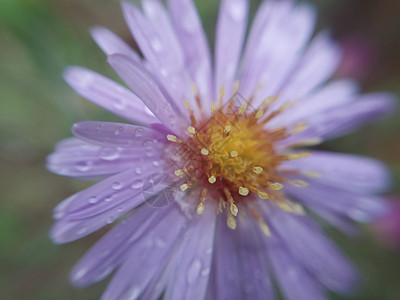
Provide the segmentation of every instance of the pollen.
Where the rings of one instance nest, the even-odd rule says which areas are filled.
[[[296,175],[305,177],[314,173],[307,174],[294,171],[278,171],[281,164],[286,161],[305,158],[309,156],[310,152],[283,152],[282,148],[277,147],[277,142],[299,132],[306,130],[307,124],[300,121],[290,128],[276,128],[268,130],[266,124],[276,116],[280,114],[282,109],[288,109],[293,103],[284,105],[279,110],[269,111],[270,105],[277,100],[278,96],[266,98],[256,109],[252,107],[252,97],[247,101],[235,102],[234,98],[222,106],[222,101],[225,94],[225,88],[221,87],[217,102],[211,102],[211,116],[207,118],[205,113],[201,111],[202,119],[197,120],[191,113],[191,123],[184,138],[178,138],[173,135],[167,135],[168,140],[178,144],[170,146],[176,148],[176,153],[171,159],[171,163],[174,167],[174,175],[180,178],[184,175],[190,179],[181,185],[180,190],[189,192],[193,188],[200,188],[202,192],[198,199],[195,210],[199,215],[203,214],[208,201],[218,201],[218,213],[227,212],[227,226],[234,230],[238,224],[236,219],[243,206],[249,207],[257,199],[274,202],[285,211],[294,212],[302,212],[301,207],[290,202],[286,199],[281,191],[286,183],[299,187],[306,187],[308,183],[300,179],[293,179],[285,178],[285,173],[291,176]],[[261,217],[256,217],[262,230],[267,236],[271,231]],[[210,198],[205,202],[206,195]]]

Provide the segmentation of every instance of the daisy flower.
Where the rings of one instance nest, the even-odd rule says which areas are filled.
[[[191,0],[168,0],[168,9],[158,0],[142,0],[142,9],[128,3],[122,3],[124,17],[140,50],[140,55],[108,29],[96,27],[91,30],[92,37],[104,52],[110,65],[125,83],[125,87],[93,71],[80,67],[69,67],[64,74],[65,80],[80,95],[134,124],[86,121],[73,124],[73,137],[60,142],[48,159],[47,167],[57,174],[82,179],[103,180],[66,199],[54,209],[55,222],[50,237],[58,244],[79,239],[111,223],[116,224],[77,264],[70,274],[74,286],[84,287],[99,281],[114,273],[102,299],[173,299],[274,299],[274,282],[286,299],[325,299],[327,289],[340,293],[348,293],[354,285],[356,277],[352,264],[322,232],[321,227],[309,216],[317,214],[346,233],[354,232],[353,220],[366,222],[385,212],[385,204],[376,194],[386,189],[389,179],[387,170],[382,164],[369,158],[306,149],[346,133],[393,110],[395,100],[387,93],[359,95],[357,84],[347,79],[328,81],[340,61],[340,51],[326,31],[313,36],[316,14],[313,6],[283,0],[261,2],[245,42],[249,0],[222,0],[219,11],[213,62],[199,17]]]

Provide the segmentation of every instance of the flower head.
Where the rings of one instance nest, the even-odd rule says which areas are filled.
[[[387,188],[388,172],[382,164],[369,158],[304,149],[353,130],[364,123],[385,115],[393,109],[392,95],[380,93],[359,96],[356,83],[343,79],[326,83],[336,68],[340,59],[340,51],[325,31],[311,39],[316,14],[311,6],[290,1],[264,1],[259,7],[242,54],[247,22],[248,0],[222,0],[216,34],[214,65],[196,9],[190,0],[168,0],[169,14],[159,0],[143,0],[143,13],[135,6],[123,2],[123,14],[144,57],[140,56],[108,29],[96,27],[90,33],[108,57],[108,61],[130,90],[92,71],[79,67],[69,67],[64,78],[79,94],[136,124],[97,122],[78,122],[71,128],[75,137],[60,142],[48,159],[48,168],[58,174],[85,179],[105,179],[65,200],[55,210],[56,223],[51,232],[54,241],[60,243],[76,240],[118,220],[117,224],[84,256],[71,273],[71,281],[78,286],[86,286],[102,279],[117,270],[104,294],[103,299],[157,299],[164,292],[164,299],[268,299],[274,296],[270,277],[274,278],[287,299],[324,299],[324,287],[343,294],[353,286],[355,275],[351,265],[307,214],[312,211],[346,232],[353,231],[352,220],[365,222],[383,213],[386,204],[374,194]]]

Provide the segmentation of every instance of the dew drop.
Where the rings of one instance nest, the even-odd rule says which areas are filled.
[[[142,174],[142,168],[140,167],[136,167],[135,172],[135,173],[139,175],[140,174]]]
[[[89,170],[91,166],[91,163],[90,163],[86,161],[79,161],[81,162],[77,162],[75,166],[76,170],[77,170],[81,172],[85,172]]]
[[[90,204],[94,204],[98,202],[98,198],[93,196],[94,197],[90,197],[88,200],[88,201]]]
[[[123,127],[119,127],[115,130],[114,134],[115,136],[119,136],[123,130]]]
[[[108,196],[110,197],[107,197],[103,200],[106,202],[111,202],[113,200],[112,196]]]
[[[197,281],[197,279],[199,276],[201,268],[201,261],[198,259],[194,259],[190,265],[188,269],[187,278],[188,283],[193,283]]]
[[[164,240],[159,237],[158,236],[155,240],[155,245],[160,248],[164,248],[168,245],[167,244]]]
[[[229,13],[233,20],[237,22],[242,21],[245,16],[245,6],[244,2],[236,2],[238,3],[231,4]]]
[[[136,180],[136,182],[135,180],[131,186],[132,189],[138,189],[142,187],[143,185],[143,181],[141,180]]]
[[[144,129],[142,128],[137,128],[135,131],[135,137],[141,137],[143,134]]]
[[[100,150],[99,157],[104,160],[109,160],[109,161],[117,159],[120,155],[118,149],[116,148],[104,148]]]
[[[210,247],[206,250],[206,254],[209,255],[212,253],[212,247]]]
[[[118,110],[122,110],[126,108],[127,107],[127,103],[126,102],[124,99],[116,98],[114,102],[113,101],[113,106]]]
[[[210,268],[206,268],[202,270],[201,275],[204,276],[208,276],[210,272]]]
[[[156,167],[160,165],[160,162],[158,161],[153,161],[153,165],[156,166]]]
[[[119,182],[115,182],[113,183],[112,183],[111,187],[113,188],[111,189],[118,190],[122,188],[122,184]]]
[[[76,231],[77,235],[83,235],[87,230],[87,228],[85,227],[80,228],[77,232]]]
[[[157,38],[154,38],[151,42],[151,46],[155,52],[160,52],[162,49],[162,45],[161,41]]]
[[[106,220],[106,224],[110,224],[114,222],[115,220],[116,219],[112,216],[108,217]]]

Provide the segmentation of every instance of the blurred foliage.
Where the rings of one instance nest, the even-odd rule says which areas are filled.
[[[54,245],[48,238],[48,231],[52,224],[51,215],[52,208],[62,199],[84,187],[88,184],[50,174],[45,169],[45,156],[51,152],[55,142],[70,135],[69,128],[74,122],[84,120],[105,120],[114,121],[118,118],[77,96],[62,80],[62,71],[68,65],[83,65],[116,79],[115,75],[108,66],[103,55],[90,38],[87,30],[94,25],[108,26],[133,46],[134,42],[123,20],[118,0],[0,0],[0,9],[0,141],[0,182],[1,192],[0,215],[0,299],[97,299],[106,285],[106,281],[83,290],[76,290],[69,286],[68,273],[73,264],[103,232],[98,232],[80,241],[61,246]],[[399,93],[399,46],[400,27],[398,15],[399,0],[312,0],[320,12],[319,27],[331,27],[338,40],[350,36],[361,36],[374,45],[378,61],[361,82],[365,91],[390,90]],[[362,227],[363,235],[355,239],[348,238],[334,230],[330,230],[332,236],[358,265],[364,278],[359,291],[352,299],[400,299],[400,264],[397,251],[375,241],[368,227]],[[400,181],[400,161],[399,118],[393,117],[350,135],[324,144],[323,148],[336,151],[364,154],[384,160],[392,169],[394,177],[393,195],[399,195]],[[208,37],[213,40],[218,4],[215,0],[202,0],[197,3]],[[259,1],[252,0],[252,16]],[[344,299],[338,296],[332,296],[336,299]]]

